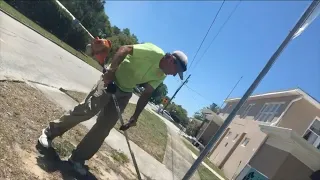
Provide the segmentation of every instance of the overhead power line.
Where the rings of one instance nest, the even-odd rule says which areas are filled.
[[[186,86],[187,88],[195,93],[207,101],[211,102],[212,101],[208,100],[208,98],[202,95],[198,92],[194,90],[187,85]]]
[[[209,45],[206,49],[202,55],[196,63],[193,69],[195,69],[198,64],[206,53],[212,44],[218,36],[224,27],[230,19],[240,4],[241,2],[241,0],[239,0],[239,1],[235,7],[234,7],[232,11],[229,15],[228,17],[220,28],[217,33],[212,40]]]
[[[225,2],[225,0],[224,0],[220,6],[220,7],[215,16],[212,22],[211,23],[211,24],[204,37],[200,45],[197,50],[195,55],[192,60],[189,66],[189,68],[191,67],[198,53],[202,46],[202,45],[211,29],[211,28],[216,20],[216,19],[220,12]]]

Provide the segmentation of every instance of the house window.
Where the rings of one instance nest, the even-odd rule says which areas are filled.
[[[234,142],[236,140],[239,134],[236,134],[236,135],[233,140]]]
[[[246,137],[243,141],[241,145],[241,146],[246,147],[250,140],[250,139]]]
[[[241,118],[245,118],[253,106],[255,104],[249,104],[244,111],[241,116]]]
[[[304,139],[307,140],[307,141],[318,149],[320,150],[320,119],[318,119],[316,118],[311,124],[309,128],[307,130],[303,136]]]
[[[257,115],[256,119],[257,121],[266,122],[271,122],[277,113],[278,110],[283,103],[266,103],[263,107],[258,115]]]

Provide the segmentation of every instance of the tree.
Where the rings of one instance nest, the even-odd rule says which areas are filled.
[[[208,121],[205,116],[202,112],[203,109],[200,110],[194,114],[194,118],[199,120],[203,122],[194,130],[195,134],[198,134],[199,130],[204,126],[204,124],[208,122]],[[210,104],[210,107],[206,107],[209,109],[211,106]],[[212,107],[216,107],[214,104]]]
[[[63,41],[75,49],[81,51],[85,51],[85,48],[91,39],[85,31],[77,25],[79,21],[93,36],[111,40],[112,44],[112,48],[108,58],[113,57],[113,56],[120,46],[136,44],[138,43],[138,39],[136,35],[132,34],[128,28],[121,29],[114,25],[112,26],[107,15],[104,10],[105,0],[81,0],[77,1],[63,0],[59,0],[78,21],[75,21],[58,5],[56,1],[28,1],[4,0],[9,4],[30,19],[49,32],[50,32]]]
[[[122,32],[126,35],[129,36],[131,36],[130,30],[128,28],[124,28]]]
[[[187,111],[180,105],[178,105],[173,102],[172,103],[168,105],[167,110],[168,111],[175,122],[180,124],[184,126],[184,127],[188,127],[187,126],[189,122],[189,119],[187,115]]]
[[[198,111],[194,114],[194,118],[202,121],[204,120],[204,117],[201,111],[202,110]]]
[[[168,91],[168,90],[167,86],[163,83],[161,83],[153,92],[151,96],[150,101],[157,105],[161,103],[162,99],[167,95]]]
[[[113,26],[112,29],[112,33],[113,37],[115,35],[117,35],[121,33],[121,28],[120,30],[117,26]]]
[[[188,134],[190,136],[195,137],[197,134],[200,127],[200,124],[195,121],[197,120],[194,120],[190,122],[186,128],[186,134]]]

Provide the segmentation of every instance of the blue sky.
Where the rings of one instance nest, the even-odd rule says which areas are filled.
[[[188,115],[192,116],[194,112],[215,101],[219,106],[242,75],[243,77],[238,86],[231,95],[231,97],[241,97],[251,84],[271,56],[276,50],[310,3],[310,1],[284,1],[280,2],[272,1],[257,2],[251,1],[242,1],[236,11],[204,55],[203,53],[238,1],[226,1],[215,23],[212,27],[190,70],[191,76],[188,86],[201,95],[201,96],[184,86],[174,101],[188,110]],[[191,62],[221,3],[217,1],[203,1],[199,2],[187,1],[162,2],[158,1],[107,1],[105,7],[106,13],[109,17],[112,24],[122,28],[129,28],[138,38],[140,42],[151,42],[157,45],[167,52],[175,50],[182,50],[187,54]],[[300,87],[317,99],[320,100],[320,18],[317,18],[302,35],[292,41],[282,54],[258,87],[254,93],[259,93]],[[168,87],[170,97],[181,83],[178,77],[167,77],[165,83]]]

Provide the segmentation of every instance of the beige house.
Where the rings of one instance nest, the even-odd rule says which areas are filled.
[[[274,92],[256,95],[251,96],[238,112],[236,116],[213,148],[211,156],[209,158],[213,163],[223,170],[227,178],[232,179],[241,179],[245,170],[249,167],[253,167],[262,174],[272,180],[311,180],[312,173],[320,169],[320,103],[309,95],[300,89],[294,89],[292,90]],[[226,118],[240,100],[240,98],[226,99],[226,104],[219,115],[222,119]]]

